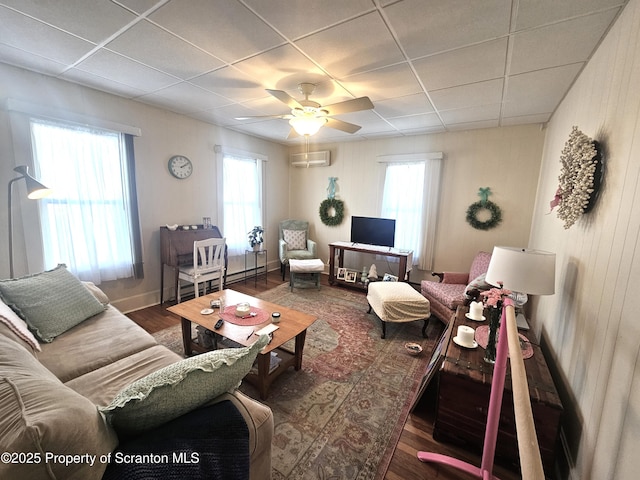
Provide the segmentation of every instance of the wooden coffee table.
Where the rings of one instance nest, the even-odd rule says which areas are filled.
[[[194,342],[192,334],[192,323],[202,326],[217,334],[244,346],[252,345],[258,338],[253,332],[271,324],[271,312],[281,312],[281,321],[277,324],[279,328],[273,332],[273,339],[258,355],[258,373],[249,373],[245,379],[257,387],[262,399],[266,399],[269,387],[274,380],[292,365],[297,371],[301,369],[303,352],[307,328],[314,323],[317,317],[249,296],[230,289],[216,292],[174,305],[167,310],[181,317],[184,350],[187,357],[195,351],[203,353],[210,350]],[[224,296],[224,303],[227,307],[242,302],[247,302],[252,306],[269,313],[269,318],[259,325],[247,326],[237,325],[226,320],[220,329],[215,330],[214,326],[220,317],[218,308],[213,314],[205,315],[200,312],[204,309],[210,308],[210,302]],[[271,352],[276,351],[281,361],[277,368],[270,372]],[[283,347],[285,343],[295,338],[295,348],[293,352]]]

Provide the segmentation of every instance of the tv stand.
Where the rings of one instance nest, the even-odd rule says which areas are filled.
[[[328,244],[330,249],[329,256],[329,283],[332,285],[337,284],[357,288],[366,289],[366,285],[358,280],[355,282],[347,282],[336,277],[336,269],[344,267],[344,251],[350,251],[399,258],[399,266],[398,279],[401,281],[408,281],[407,267],[410,271],[412,264],[413,251],[396,249],[391,247],[371,245],[341,241]],[[336,265],[336,252],[338,257],[338,265]]]

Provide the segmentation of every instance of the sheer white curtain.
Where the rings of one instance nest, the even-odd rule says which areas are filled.
[[[421,161],[386,161],[381,213],[382,218],[396,218],[395,248],[414,250],[413,261],[421,269],[428,270],[432,267],[439,192],[441,158],[425,158]],[[424,155],[428,157],[434,155]]]
[[[262,161],[258,159],[238,156],[225,153],[223,157],[223,181],[222,185],[223,193],[223,231],[226,241],[229,255],[243,255],[249,244],[247,234],[255,225],[263,226],[262,219]]]
[[[41,181],[54,190],[52,195],[40,201],[40,212],[43,241],[45,268],[50,268],[63,262],[79,279],[99,284],[103,281],[132,277],[134,259],[130,215],[124,134],[36,120],[30,122],[35,167]]]

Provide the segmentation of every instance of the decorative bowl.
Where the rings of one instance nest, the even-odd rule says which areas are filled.
[[[178,225],[177,224],[169,225],[167,223],[166,227],[171,231],[175,231],[178,227]]]
[[[410,342],[409,343],[405,343],[405,348],[409,354],[414,355],[419,355],[422,351],[423,350],[420,344]]]

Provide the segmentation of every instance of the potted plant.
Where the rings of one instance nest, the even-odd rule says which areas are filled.
[[[254,226],[252,230],[248,232],[248,239],[250,245],[254,251],[258,251],[262,249],[262,244],[264,240],[263,237],[264,229],[260,226]]]

